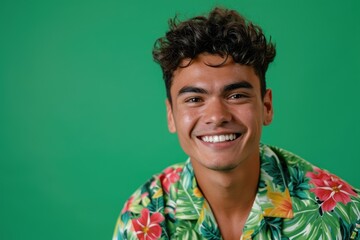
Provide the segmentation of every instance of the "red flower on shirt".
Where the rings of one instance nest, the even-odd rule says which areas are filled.
[[[164,188],[165,192],[169,193],[170,189],[170,186],[178,181],[180,178],[179,172],[183,171],[182,170],[182,168],[171,168],[171,167],[164,170],[164,174],[161,177],[161,181]]]
[[[152,214],[151,215],[149,209],[145,208],[141,211],[141,216],[137,219],[132,219],[132,224],[136,233],[138,238],[141,240],[155,240],[160,238],[161,237],[162,229],[159,224],[164,220],[164,216],[157,212]]]
[[[333,210],[338,202],[343,202],[341,203],[346,204],[351,201],[350,195],[356,196],[356,194],[350,185],[345,182],[337,177],[323,170],[317,168],[315,169],[316,173],[310,172],[305,175],[311,178],[310,183],[314,184],[315,188],[311,189],[310,191],[314,192],[321,202],[322,200],[321,207],[324,212]]]

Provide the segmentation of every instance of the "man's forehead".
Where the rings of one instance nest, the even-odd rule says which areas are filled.
[[[176,91],[172,93],[177,95],[181,89],[191,89],[198,88],[210,90],[211,89],[219,91],[220,90],[227,90],[226,86],[236,84],[241,87],[248,86],[254,87],[259,85],[259,80],[252,67],[236,63],[230,58],[222,57],[218,55],[209,55],[196,57],[193,61],[183,62],[189,65],[184,67],[179,67],[176,72],[174,72],[172,85],[171,87],[171,91]],[[220,66],[214,66],[215,64]],[[243,84],[247,82],[247,85]]]
[[[231,55],[222,56],[218,54],[202,53],[192,59],[188,58],[183,59],[180,63],[176,70],[173,72],[172,81],[185,73],[187,75],[197,76],[197,74],[205,72],[204,71],[205,68],[207,72],[211,72],[216,73],[221,71],[225,74],[236,74],[245,75],[250,73],[257,75],[254,68],[255,67],[235,62]],[[228,69],[229,71],[225,70]]]

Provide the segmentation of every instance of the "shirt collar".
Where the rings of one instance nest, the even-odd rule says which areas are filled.
[[[204,198],[199,188],[198,188],[193,168],[189,158],[185,164],[182,172],[180,178],[177,190],[176,207],[175,218],[181,220],[198,220],[202,211],[204,202]]]
[[[279,159],[275,152],[269,147],[261,144],[260,147],[260,157],[261,161],[260,170],[260,176],[257,194],[250,215],[257,214],[260,221],[264,217],[293,218],[292,203],[283,170]],[[210,215],[209,217],[213,218],[212,215],[211,210],[197,185],[192,165],[189,158],[185,164],[179,183],[176,204],[176,219],[181,220],[196,220],[201,221],[204,217],[204,215]]]
[[[260,153],[261,159],[260,172],[260,179],[258,187],[258,192],[256,198],[256,202],[258,202],[261,207],[264,217],[293,218],[292,202],[287,184],[287,182],[281,162],[278,155],[269,147],[265,145],[260,145]]]

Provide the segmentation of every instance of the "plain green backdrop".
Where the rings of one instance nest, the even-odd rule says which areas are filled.
[[[176,136],[167,132],[164,103],[165,95],[160,68],[152,60],[151,52],[154,41],[166,31],[168,19],[176,14],[182,19],[206,12],[216,5],[234,8],[262,27],[277,45],[278,54],[268,73],[268,84],[273,90],[275,117],[272,125],[264,129],[262,142],[285,148],[338,175],[356,187],[360,185],[359,129],[360,5],[358,0],[332,1],[274,1],[268,0],[198,1],[78,0],[66,1],[36,0],[32,1],[2,0],[0,4],[0,239],[111,239],[115,222],[124,202],[135,189],[152,175],[173,163],[184,161],[186,157],[179,147]]]

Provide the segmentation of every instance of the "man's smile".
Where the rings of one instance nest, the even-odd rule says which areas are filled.
[[[229,141],[232,141],[239,137],[242,134],[235,133],[231,133],[233,134],[228,134],[210,135],[206,135],[199,137],[202,141],[210,143],[217,143]]]

